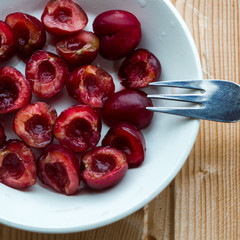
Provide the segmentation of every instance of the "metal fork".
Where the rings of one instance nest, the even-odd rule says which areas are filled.
[[[223,122],[235,122],[240,120],[240,85],[236,84],[236,83],[224,80],[180,80],[176,81],[165,81],[153,82],[148,85],[162,87],[172,87],[192,89],[196,90],[200,90],[201,92],[192,93],[188,94],[154,94],[148,95],[149,98],[156,99],[161,99],[181,101],[189,102],[198,104],[198,107],[161,107],[155,106],[151,107],[147,107],[147,109],[156,112],[166,113],[171,114],[184,116],[198,119],[202,119]]]

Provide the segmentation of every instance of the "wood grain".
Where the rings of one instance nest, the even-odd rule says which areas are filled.
[[[105,227],[99,228],[95,230],[69,234],[43,234],[24,231],[12,228],[0,224],[0,239],[3,240],[103,240],[119,240],[128,239],[137,240],[142,238],[143,233],[143,229],[144,209],[142,209],[137,212],[129,217],[124,219]]]
[[[238,146],[239,142],[239,124],[225,124],[203,121],[202,122],[198,139],[188,161],[179,175],[175,178],[175,186],[176,190],[175,203],[176,212],[174,217],[175,223],[175,239],[239,239],[238,207],[239,201],[239,189],[238,185],[239,175],[239,150]],[[199,39],[198,46],[205,78],[213,78],[228,79],[232,81],[239,82],[238,71],[238,65],[239,53],[238,49],[239,19],[238,12],[239,10],[238,1],[211,1],[193,1],[190,8],[193,9],[192,15],[188,20],[186,15],[186,22],[191,23],[190,19],[194,19],[194,9],[198,8],[198,15],[202,17],[198,21],[199,28],[190,25],[191,30],[195,39]],[[188,7],[190,6],[186,5],[185,12],[189,12]]]
[[[240,127],[238,123],[228,124],[202,121],[198,137],[189,157],[184,166],[173,182],[163,192],[144,208],[124,219],[108,226],[91,231],[71,234],[40,234],[23,231],[0,225],[0,240],[88,240],[156,240],[219,239],[235,240],[240,239],[240,191],[239,187],[240,175],[240,166],[239,162],[240,154]],[[205,78],[212,78],[227,79],[239,83],[240,70],[239,65],[239,44],[240,32],[239,25],[240,19],[239,12],[240,4],[238,0],[171,0],[186,22],[192,34],[199,52]]]
[[[202,121],[199,134],[193,149],[186,163],[181,171],[174,180],[174,208],[173,215],[170,216],[171,220],[165,219],[173,223],[174,227],[171,226],[174,233],[172,238],[159,235],[158,231],[161,227],[161,221],[155,222],[154,227],[151,231],[147,231],[150,239],[240,239],[239,226],[239,154],[239,123],[226,124]],[[227,79],[239,83],[239,2],[236,0],[222,0],[218,1],[212,0],[194,0],[188,1],[180,0],[178,1],[172,1],[182,15],[192,34],[200,54],[204,76],[206,78],[212,78]],[[150,205],[161,207],[162,203],[156,198]],[[154,212],[149,212],[148,215],[151,220],[154,216]],[[169,195],[167,202],[172,200]],[[160,215],[158,219],[165,217]]]

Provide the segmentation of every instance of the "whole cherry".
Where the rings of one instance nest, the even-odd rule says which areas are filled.
[[[144,91],[128,89],[124,89],[114,93],[106,102],[101,112],[102,118],[107,125],[112,126],[117,123],[122,122],[126,122],[131,124],[135,126],[140,129],[145,128],[149,126],[153,117],[153,113],[145,108],[153,106],[151,99],[147,98],[147,95]]]
[[[140,42],[141,38],[141,25],[135,15],[127,11],[121,10],[110,10],[102,13],[98,15],[95,19],[93,23],[93,28],[94,32],[100,39],[100,54],[105,58],[111,60],[115,60],[120,59],[126,56],[130,53],[137,47]]]

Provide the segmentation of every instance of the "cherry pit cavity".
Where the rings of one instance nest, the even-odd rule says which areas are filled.
[[[87,188],[97,190],[109,188],[120,182],[130,168],[139,167],[145,159],[146,143],[142,130],[150,125],[154,114],[145,108],[154,105],[143,90],[149,83],[158,80],[161,74],[161,64],[155,55],[147,49],[138,47],[142,37],[141,24],[135,15],[125,10],[109,10],[98,14],[95,18],[92,25],[92,31],[84,30],[88,23],[88,17],[84,9],[77,3],[71,0],[50,0],[42,11],[41,20],[27,13],[17,12],[8,14],[5,19],[0,21],[0,61],[2,65],[0,69],[0,112],[1,120],[8,118],[10,114],[14,114],[12,129],[17,139],[8,139],[5,133],[4,124],[0,122],[0,182],[12,188],[21,189],[32,187],[39,180],[44,188],[68,195],[76,194],[81,184]],[[58,115],[54,106],[49,105],[46,100],[58,96],[64,87],[74,103]],[[119,79],[115,79],[104,69],[93,63],[99,54],[102,59],[121,62],[117,74]],[[16,55],[26,64],[24,75],[15,68],[4,63]],[[54,36],[56,40],[55,52],[48,52],[43,49],[48,40],[48,35]],[[105,136],[101,136],[102,130],[102,123],[109,127]],[[121,89],[116,90],[114,81],[119,81],[122,85]],[[39,101],[33,101],[31,96],[36,96]]]

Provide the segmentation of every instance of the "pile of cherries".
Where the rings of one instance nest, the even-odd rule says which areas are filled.
[[[76,193],[79,187],[81,178],[88,187],[95,189],[101,189],[108,188],[118,183],[124,176],[128,168],[137,167],[143,162],[146,150],[145,141],[141,129],[146,128],[151,122],[153,114],[145,108],[153,104],[144,91],[139,89],[158,79],[161,73],[161,66],[159,61],[152,53],[145,49],[136,49],[141,39],[141,26],[139,21],[132,13],[121,10],[109,10],[98,15],[93,21],[93,32],[83,30],[88,22],[88,17],[82,8],[76,3],[71,0],[52,0],[47,4],[40,20],[28,14],[19,12],[9,14],[4,21],[0,21],[0,61],[2,62],[17,54],[26,62],[25,76],[12,66],[5,66],[0,68],[0,113],[4,118],[9,113],[14,112],[13,129],[20,140],[6,140],[4,128],[0,125],[0,182],[14,188],[26,188],[35,184],[38,177],[42,183],[57,191],[68,195]],[[69,95],[79,103],[70,107],[61,112],[58,117],[55,108],[44,102],[31,102],[32,93],[41,99],[49,99],[61,91],[65,84]],[[104,58],[110,60],[118,60],[124,58],[118,73],[123,89],[116,92],[112,76],[102,68],[91,64],[99,53]],[[46,42],[46,31],[59,39],[56,45],[57,54],[42,50]],[[97,146],[101,137],[102,120],[110,127],[103,139],[101,146]],[[40,156],[36,160],[31,148],[42,149]],[[60,144],[53,144],[54,137]],[[80,153],[80,160],[78,156],[76,153]]]

